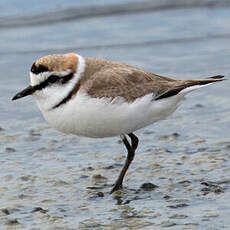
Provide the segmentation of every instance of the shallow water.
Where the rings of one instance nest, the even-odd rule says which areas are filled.
[[[110,16],[87,17],[63,22],[32,26],[4,27],[0,37],[0,67],[1,71],[0,98],[0,163],[0,229],[147,229],[230,229],[230,189],[230,140],[229,129],[230,115],[229,94],[230,80],[191,93],[174,115],[167,119],[137,132],[140,142],[136,157],[125,179],[124,190],[113,195],[108,194],[125,160],[125,150],[118,137],[105,139],[92,139],[61,134],[51,128],[44,120],[32,98],[27,98],[14,102],[9,101],[15,93],[29,84],[28,71],[32,63],[39,57],[52,53],[77,52],[84,56],[93,56],[127,63],[160,74],[181,79],[205,77],[220,74],[229,75],[230,46],[230,14],[229,1],[224,1],[219,5],[214,1],[200,1],[196,6],[162,9],[145,11],[139,10],[138,14],[128,12]],[[18,18],[28,16],[33,18],[42,13],[60,11],[64,12],[70,7],[91,7],[91,1],[77,1],[79,4],[60,1],[54,6],[43,1],[28,13],[28,5],[18,8],[15,0],[11,5],[3,4],[0,24],[7,17]],[[105,1],[92,1],[98,6],[120,5],[122,1],[113,1],[109,3]],[[159,187],[150,189],[140,188],[145,183],[151,183]],[[169,4],[171,1],[162,1],[155,4]],[[214,2],[211,8],[206,2]]]

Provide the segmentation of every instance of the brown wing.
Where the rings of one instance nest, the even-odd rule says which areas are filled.
[[[224,77],[225,76],[219,75],[211,77],[205,79],[191,80],[186,80],[182,82],[183,83],[177,85],[172,88],[169,89],[156,97],[155,100],[157,100],[169,97],[176,95],[181,91],[186,88],[197,85],[204,85],[225,80]]]
[[[126,65],[121,66],[107,67],[101,69],[88,79],[84,89],[91,97],[98,98],[102,98],[104,97],[113,99],[117,97],[117,96],[122,97],[128,102],[132,102],[139,97],[152,93],[155,98],[168,90],[174,86],[180,80],[176,80],[152,74]]]

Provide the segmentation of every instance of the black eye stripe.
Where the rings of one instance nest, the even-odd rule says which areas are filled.
[[[61,84],[65,84],[73,78],[74,74],[74,73],[71,72],[71,73],[65,76],[61,77],[58,76],[54,74],[54,75],[49,76],[46,80],[42,82],[38,85],[35,86],[36,90],[41,90],[50,85],[55,84],[53,83]]]
[[[49,76],[49,78],[45,81],[48,81],[48,83],[55,83],[57,82],[61,84],[65,84],[70,80],[72,79],[74,74],[72,73],[69,74],[65,76],[61,77],[60,77],[54,74],[54,75]]]
[[[70,80],[73,78],[74,75],[71,71],[71,73],[63,77],[59,78],[61,84],[65,84]]]

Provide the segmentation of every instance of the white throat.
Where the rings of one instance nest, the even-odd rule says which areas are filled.
[[[41,111],[44,112],[49,110],[62,101],[74,88],[77,83],[80,79],[85,69],[85,59],[81,56],[76,54],[78,57],[78,66],[73,78],[68,82],[65,84],[61,85],[55,84],[38,91],[37,91],[32,95],[34,96]],[[36,79],[36,75],[32,73],[30,73],[31,81],[31,83],[35,81],[33,80]],[[46,80],[49,76],[47,73],[41,76],[45,78],[42,80]]]

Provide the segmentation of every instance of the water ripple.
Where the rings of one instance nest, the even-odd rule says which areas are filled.
[[[100,6],[93,5],[78,7],[73,7],[59,10],[55,10],[47,12],[43,12],[38,14],[26,16],[2,17],[0,19],[0,27],[9,29],[10,28],[36,26],[51,24],[76,20],[116,15],[133,14],[145,12],[155,11],[170,10],[187,8],[214,7],[212,8],[221,7],[230,7],[230,2],[227,0],[220,1],[216,0],[192,0],[188,1],[180,0],[166,0],[158,2],[154,1],[146,0],[147,1],[129,3],[117,4],[104,5]]]

